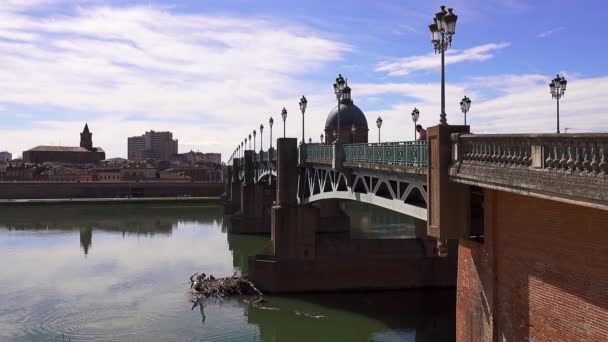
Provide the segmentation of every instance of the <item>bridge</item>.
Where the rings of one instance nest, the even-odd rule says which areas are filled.
[[[582,331],[568,317],[582,313],[585,321],[608,321],[608,295],[599,289],[608,288],[606,241],[608,237],[608,134],[470,134],[468,126],[439,125],[429,128],[427,141],[411,142],[336,144],[297,144],[294,138],[277,139],[277,149],[264,152],[245,151],[230,158],[227,169],[227,211],[233,213],[233,222],[253,222],[257,216],[261,225],[254,232],[271,232],[272,244],[266,251],[250,259],[251,278],[264,290],[278,292],[364,288],[457,287],[457,335],[459,339],[494,340],[503,333],[521,340],[542,334],[536,327],[544,324],[540,317],[557,308],[551,300],[538,300],[549,296],[570,303],[553,323],[561,331],[573,332],[573,339],[605,338],[605,330]],[[415,218],[416,240],[354,240],[345,235],[325,234],[348,231],[347,226],[328,230],[328,222],[335,226],[342,214],[335,204],[338,200],[360,201],[399,212]]]

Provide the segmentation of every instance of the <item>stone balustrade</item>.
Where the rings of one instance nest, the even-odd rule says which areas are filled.
[[[527,193],[531,192],[573,201],[591,201],[595,205],[608,206],[608,133],[588,134],[503,134],[494,135],[478,134],[452,134],[452,164],[450,170],[451,180],[468,184],[485,186],[492,185],[498,188]]]
[[[479,135],[471,134],[461,135],[455,134],[452,138],[454,145],[454,160],[466,163],[489,164],[505,167],[520,168],[593,177],[608,177],[608,134],[549,134],[517,135],[513,134],[503,135]]]

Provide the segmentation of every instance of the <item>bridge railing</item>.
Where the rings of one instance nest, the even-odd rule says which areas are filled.
[[[608,175],[608,134],[596,133],[589,134],[516,134],[480,135],[470,134],[453,136],[452,140],[456,147],[453,151],[455,160],[467,163],[490,164],[515,168],[525,168],[570,174],[595,175]]]
[[[471,185],[494,187],[502,190],[526,194],[539,194],[545,197],[608,209],[608,133],[592,133],[588,134],[507,134],[494,135],[452,134],[452,164],[449,171],[450,180]]]
[[[305,144],[301,146],[303,155],[305,161],[325,161],[332,162],[334,155],[333,145],[319,144]]]
[[[386,164],[422,167],[427,167],[427,145],[426,141],[410,141],[406,142],[371,143],[357,144],[348,144],[344,145],[345,161],[352,162]]]
[[[267,151],[262,151],[258,153],[254,153],[254,162],[267,162],[276,161],[276,153],[274,149],[270,149]]]

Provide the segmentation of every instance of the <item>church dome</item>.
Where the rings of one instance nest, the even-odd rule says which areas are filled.
[[[348,127],[349,129],[354,124],[357,129],[362,129],[368,130],[367,120],[364,114],[361,109],[352,103],[352,101],[343,101],[340,105],[340,128]],[[325,125],[326,130],[330,129],[332,130],[337,129],[338,117],[338,108],[336,105],[330,112],[327,118]]]
[[[342,94],[342,98],[340,102],[340,129],[347,127],[349,131],[353,124],[354,124],[356,128],[364,131],[368,131],[368,127],[366,118],[364,114],[352,101],[351,89],[346,80],[346,85],[343,90]],[[330,112],[327,118],[325,126],[325,130],[332,130],[337,129],[338,117],[338,106],[335,106]]]

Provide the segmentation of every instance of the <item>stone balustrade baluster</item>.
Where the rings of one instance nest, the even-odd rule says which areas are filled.
[[[581,156],[581,151],[579,145],[575,145],[575,173],[579,173],[583,171]]]
[[[599,169],[600,171],[600,176],[605,178],[608,177],[608,158],[606,149],[608,144],[604,143],[603,144],[599,149],[600,157]]]
[[[561,143],[560,146],[560,152],[561,158],[559,161],[559,171],[562,173],[566,172],[568,167],[567,161],[568,163],[568,159],[566,158],[567,148],[567,143]]]
[[[597,157],[598,153],[598,144],[596,143],[595,142],[591,148],[591,160],[590,167],[591,169],[590,176],[596,177],[599,174],[600,170],[599,165],[599,161]]]
[[[491,144],[488,142],[487,141],[484,145],[484,153],[482,159],[483,162],[487,164],[491,155]]]
[[[503,159],[505,164],[509,167],[511,166],[513,162],[514,150],[513,146],[514,146],[512,142],[508,142],[506,143],[507,151],[508,151],[506,156]]]
[[[553,164],[553,160],[551,157],[551,147],[549,146],[544,146],[545,153],[547,157],[545,161],[545,168],[549,171],[551,171]]]
[[[526,149],[526,147],[525,143],[520,143],[519,146],[517,162],[518,167],[520,167],[524,166],[524,162],[525,158],[524,154]]]
[[[572,146],[568,146],[568,152],[569,158],[567,161],[567,169],[566,173],[572,174],[574,172],[575,168],[575,152],[573,152],[573,150]]]
[[[592,170],[590,165],[591,165],[590,153],[589,148],[589,144],[585,142],[583,144],[583,158],[582,167],[583,169],[582,174],[585,175],[589,175],[589,174]]]

